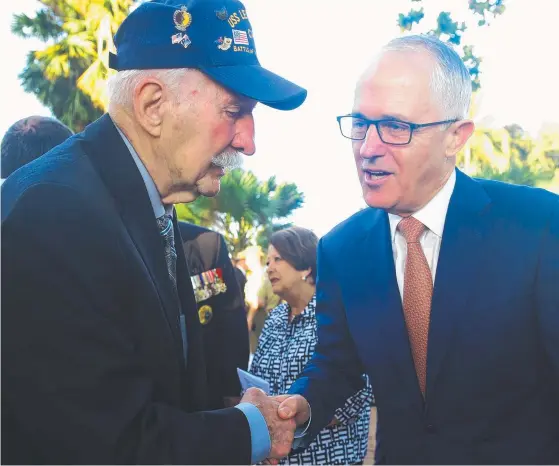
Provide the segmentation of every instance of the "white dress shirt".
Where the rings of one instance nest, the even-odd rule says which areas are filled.
[[[421,209],[411,216],[425,225],[426,229],[420,239],[420,243],[426,258],[432,274],[433,283],[434,283],[445,221],[449,203],[456,183],[456,174],[454,170],[450,177],[440,191]],[[388,213],[391,232],[393,254],[398,285],[401,297],[403,298],[405,265],[407,253],[407,244],[405,239],[401,233],[397,230],[397,225],[403,219],[399,215]]]

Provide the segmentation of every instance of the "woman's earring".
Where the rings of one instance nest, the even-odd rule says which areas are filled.
[[[303,281],[306,281],[308,276],[303,275],[302,278]]]

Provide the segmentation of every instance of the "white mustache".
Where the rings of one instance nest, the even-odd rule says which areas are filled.
[[[219,154],[213,157],[212,162],[215,165],[221,167],[226,170],[230,170],[242,167],[243,163],[243,156],[238,151],[227,149]]]

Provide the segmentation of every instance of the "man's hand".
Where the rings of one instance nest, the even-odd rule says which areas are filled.
[[[282,395],[283,399],[279,407],[278,412],[279,417],[285,420],[294,419],[297,426],[302,426],[309,420],[310,414],[310,410],[309,405],[306,399],[300,395]]]
[[[289,398],[289,395],[282,395],[274,397],[267,396],[263,390],[256,388],[249,388],[242,397],[241,402],[247,402],[256,406],[260,411],[264,417],[269,431],[271,442],[271,449],[268,458],[272,459],[280,459],[286,456],[290,453],[294,437],[294,432],[296,428],[296,420],[292,417],[284,419],[279,417],[278,412],[280,405],[285,399]],[[271,464],[278,464],[272,460]]]

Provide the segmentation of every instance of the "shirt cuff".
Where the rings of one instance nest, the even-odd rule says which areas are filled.
[[[264,460],[268,457],[271,447],[271,441],[267,425],[264,417],[258,408],[252,404],[247,402],[236,405],[235,407],[244,413],[248,421],[251,435],[251,464],[255,464]]]
[[[301,426],[296,429],[294,434],[293,449],[301,448],[304,444],[303,440],[310,426],[312,419],[312,411],[309,403],[308,405],[309,409],[309,420],[305,424]]]

